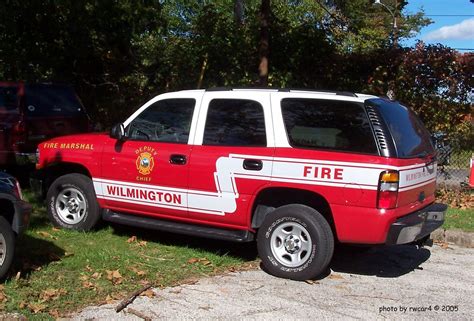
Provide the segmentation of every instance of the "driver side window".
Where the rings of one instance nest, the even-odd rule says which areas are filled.
[[[133,140],[178,143],[187,143],[195,104],[195,99],[166,99],[158,101],[151,105],[140,114],[127,126],[126,130],[129,139]]]

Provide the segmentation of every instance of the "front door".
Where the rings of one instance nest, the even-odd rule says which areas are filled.
[[[191,147],[188,143],[192,119],[196,104],[196,99],[190,98],[161,99],[151,104],[127,124],[126,129],[127,140],[121,141],[111,139],[104,150],[102,174],[102,179],[94,179],[94,184],[101,184],[102,197],[106,200],[107,207],[118,211],[163,217],[187,217],[187,192],[189,159]]]

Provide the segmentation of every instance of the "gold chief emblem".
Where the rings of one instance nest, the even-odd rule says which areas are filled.
[[[151,153],[147,152],[142,152],[137,158],[136,162],[136,166],[139,173],[143,175],[149,175],[152,171],[154,167],[154,161],[153,156]]]

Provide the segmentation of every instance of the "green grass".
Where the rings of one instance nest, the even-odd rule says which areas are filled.
[[[442,228],[449,229],[460,229],[464,231],[470,232],[474,232],[474,208],[467,209],[463,209],[449,208],[447,214],[445,218],[445,222]]]
[[[101,303],[115,299],[123,299],[130,292],[142,287],[145,283],[150,283],[157,287],[162,287],[180,283],[193,278],[211,275],[231,269],[241,268],[249,263],[253,264],[256,257],[255,244],[236,244],[197,238],[185,237],[174,234],[105,225],[96,231],[87,233],[53,228],[47,220],[44,206],[30,200],[34,207],[33,214],[29,229],[18,242],[14,264],[2,290],[7,299],[2,302],[0,294],[0,310],[20,312],[30,319],[45,319],[77,310],[87,305]],[[108,275],[113,271],[118,271],[113,278]]]

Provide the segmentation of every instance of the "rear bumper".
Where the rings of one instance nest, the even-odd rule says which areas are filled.
[[[421,239],[427,236],[442,225],[444,222],[445,214],[447,210],[447,204],[435,203],[413,213],[399,218],[390,226],[385,245],[403,244],[410,243]]]

